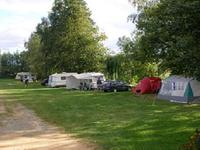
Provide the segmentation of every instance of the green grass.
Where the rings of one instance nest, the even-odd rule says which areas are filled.
[[[67,133],[71,133],[78,137],[87,139],[94,143],[96,143],[104,149],[119,150],[175,150],[179,148],[179,146],[187,142],[190,135],[192,135],[195,129],[200,127],[200,105],[190,105],[170,103],[165,101],[156,101],[154,105],[155,98],[151,95],[138,97],[133,95],[130,93],[110,93],[88,92],[68,91],[64,89],[54,89],[42,88],[37,85],[31,85],[36,88],[25,89],[3,88],[7,86],[2,84],[6,81],[0,80],[0,95],[7,103],[14,103],[19,102],[34,110],[41,118],[51,123],[64,128]],[[10,80],[9,82],[17,83]],[[20,85],[17,87],[24,87]]]
[[[42,88],[42,85],[41,87],[40,82],[36,83],[29,83],[28,87],[25,87],[25,84],[20,81],[9,79],[0,79],[0,87],[1,91],[3,89],[29,89],[38,88]]]

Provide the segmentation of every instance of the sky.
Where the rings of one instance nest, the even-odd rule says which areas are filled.
[[[46,17],[52,6],[53,0],[0,0],[0,47],[1,51],[6,52],[12,52],[25,50],[24,46],[24,42],[27,41],[31,33],[35,31],[36,26],[40,21],[42,17]],[[125,36],[129,36],[134,29],[134,25],[130,22],[127,21],[127,16],[136,11],[130,4],[127,0],[84,0],[87,2],[88,6],[92,13],[92,18],[96,23],[100,29],[100,31],[105,33],[108,38],[104,43],[106,47],[108,47],[111,51],[115,52],[119,52],[119,48],[117,46],[117,42],[119,37]]]

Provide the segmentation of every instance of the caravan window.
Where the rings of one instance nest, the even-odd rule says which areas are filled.
[[[61,80],[66,80],[66,78],[67,77],[63,76],[62,75]]]

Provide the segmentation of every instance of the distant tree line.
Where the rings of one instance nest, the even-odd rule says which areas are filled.
[[[20,52],[22,53],[17,52],[13,54],[11,53],[5,53],[0,55],[0,77],[13,77],[17,74],[16,73],[25,71],[29,71],[29,69],[28,65],[26,61],[26,56],[27,58],[26,52]]]
[[[2,74],[7,75],[11,75],[19,71],[24,71],[28,70],[37,74],[40,78],[44,78],[53,73],[58,72],[84,72],[97,71],[104,72],[108,79],[124,80],[128,82],[138,82],[138,80],[146,76],[158,76],[163,77],[169,73],[194,77],[200,80],[200,0],[194,0],[187,1],[179,0],[129,0],[131,5],[138,7],[138,13],[129,15],[128,19],[136,25],[136,30],[132,33],[132,37],[120,37],[118,43],[121,52],[116,55],[109,55],[108,49],[104,47],[102,42],[106,39],[105,34],[101,33],[97,26],[91,18],[91,14],[84,0],[55,0],[52,9],[47,18],[42,18],[42,21],[36,26],[36,31],[32,33],[25,45],[28,50],[27,52],[12,54],[6,54],[2,55],[1,66]]]

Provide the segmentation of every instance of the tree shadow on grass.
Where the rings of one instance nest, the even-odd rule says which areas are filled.
[[[129,93],[107,93],[68,91],[63,90],[65,89],[51,90],[39,90],[24,90],[20,92],[10,92],[4,94],[6,101],[15,102],[20,102],[33,110],[41,117],[47,121],[62,127],[69,133],[72,133],[79,137],[84,137],[103,145],[105,149],[120,149],[141,150],[145,149],[160,150],[172,150],[176,149],[187,141],[188,137],[192,134],[195,129],[199,127],[200,121],[199,116],[199,105],[190,105],[170,103],[165,101],[157,101],[153,104],[154,99],[153,95],[137,97]]]

